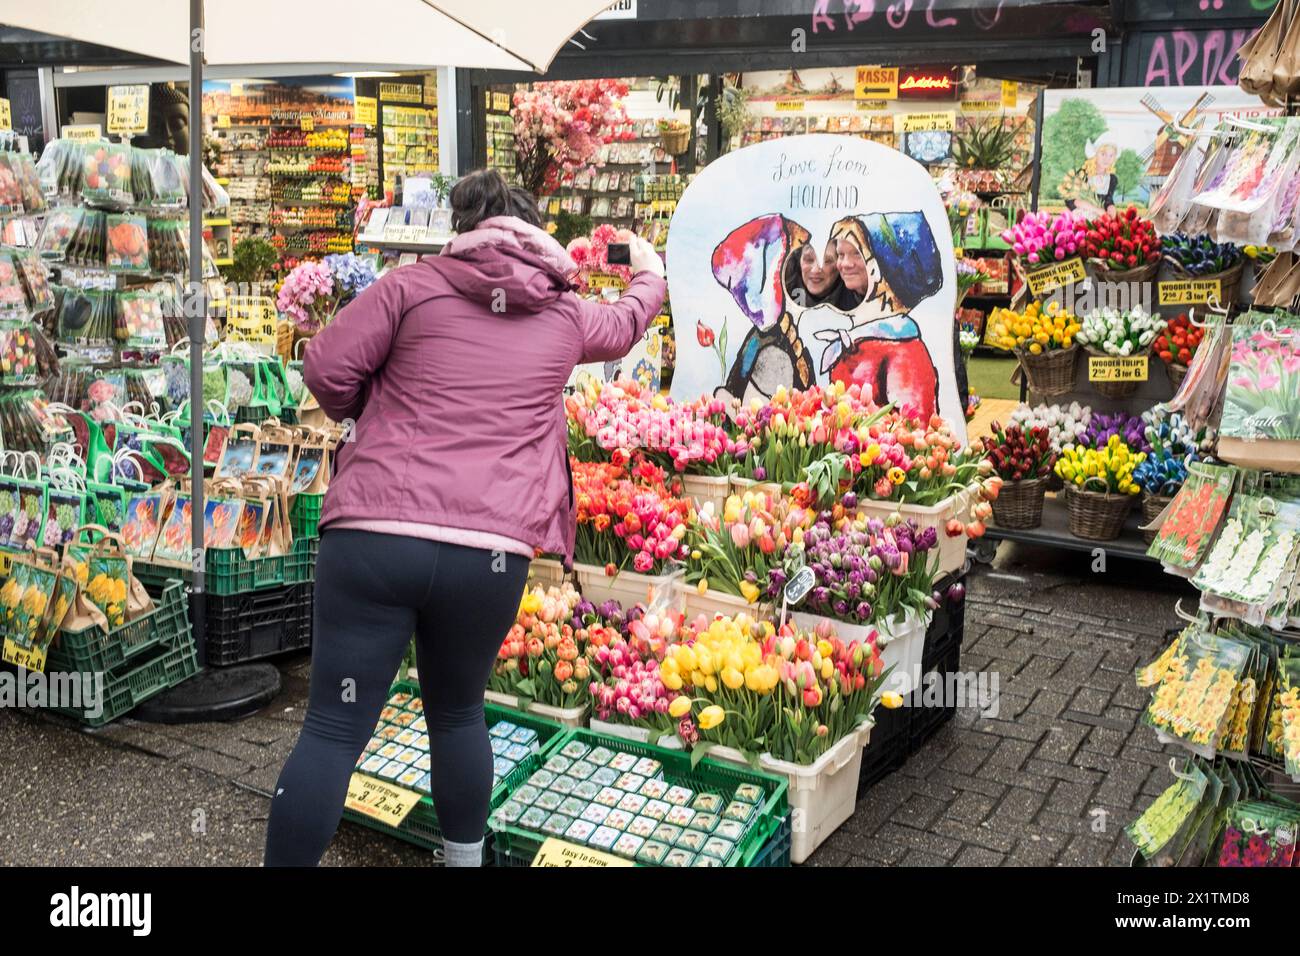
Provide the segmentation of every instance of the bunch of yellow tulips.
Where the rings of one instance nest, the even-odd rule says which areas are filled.
[[[1070,348],[1081,327],[1078,317],[1062,307],[1059,302],[1051,301],[1045,306],[1039,302],[1030,303],[1022,313],[1005,308],[995,308],[989,317],[989,329],[986,338],[991,345],[1007,350],[1023,349],[1034,355],[1055,350]]]
[[[1082,490],[1103,491],[1135,495],[1141,491],[1140,486],[1133,481],[1134,470],[1146,457],[1145,453],[1132,451],[1117,435],[1112,435],[1102,449],[1067,447],[1062,453],[1055,466],[1055,471],[1065,482],[1073,484]]]

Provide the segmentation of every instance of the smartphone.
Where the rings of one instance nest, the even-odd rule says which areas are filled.
[[[607,262],[611,265],[630,265],[630,247],[628,243],[610,243],[607,248]]]

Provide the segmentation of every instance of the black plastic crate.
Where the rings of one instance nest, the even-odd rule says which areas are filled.
[[[960,671],[961,632],[959,628],[948,633],[931,649],[927,640],[927,659],[923,663],[921,685],[911,693],[906,709],[913,713],[910,729],[910,752],[915,752],[955,715],[957,702],[948,696],[947,677]],[[941,707],[924,704],[927,684],[938,680],[943,699]],[[935,692],[930,691],[931,698]]]
[[[910,753],[910,725],[913,718],[910,707],[905,706],[895,709],[877,708],[874,713],[876,722],[871,731],[869,741],[863,753],[858,786],[859,794],[902,766]]]
[[[314,585],[309,583],[281,587],[228,596],[206,595],[206,661],[209,666],[227,666],[309,647],[311,643]]]

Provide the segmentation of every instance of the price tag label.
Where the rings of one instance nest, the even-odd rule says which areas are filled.
[[[110,86],[108,90],[107,129],[110,134],[129,135],[147,132],[149,123],[149,85],[145,84]]]
[[[964,100],[959,103],[959,107],[963,113],[993,113],[1001,111],[1003,107],[1002,103],[996,100]]]
[[[424,89],[422,84],[409,83],[381,82],[379,86],[379,99],[386,102],[399,102],[421,104],[423,100]]]
[[[354,771],[349,783],[345,807],[395,828],[399,826],[420,800],[420,794],[362,774]]]
[[[805,565],[794,574],[787,583],[784,590],[784,598],[787,604],[795,606],[802,602],[816,584],[816,575],[812,568]]]
[[[860,111],[886,111],[889,106],[889,101],[885,100],[858,100],[856,103],[856,109]]]
[[[300,118],[300,129],[306,132],[310,132],[314,131],[314,117],[308,116],[304,116]]]
[[[509,112],[511,108],[511,97],[509,93],[501,92],[494,92],[492,104],[494,112]]]
[[[954,131],[956,122],[955,111],[950,111],[904,114],[896,117],[896,132],[901,133],[928,132],[933,131]]]
[[[277,313],[274,300],[263,296],[230,296],[227,301],[227,313],[225,336],[229,341],[242,341],[262,345],[274,345],[276,340]]]
[[[1221,280],[1216,279],[1208,280],[1186,280],[1164,281],[1157,283],[1159,305],[1204,304],[1211,301],[1221,301]]]
[[[216,118],[215,124],[217,129],[227,129],[231,127],[231,120],[229,115],[223,114],[219,114]]]
[[[1072,285],[1085,279],[1086,273],[1082,259],[1075,257],[1027,272],[1026,278],[1032,293],[1036,296],[1044,295],[1061,288]]]
[[[377,101],[374,97],[356,96],[355,101],[354,119],[357,125],[373,126],[377,124]]]
[[[627,282],[619,276],[606,273],[591,273],[588,278],[588,286],[593,291],[602,291],[606,289],[613,289],[621,291],[627,288]]]
[[[532,861],[532,867],[630,867],[634,865],[631,861],[606,853],[560,840],[552,837],[545,840]]]
[[[1109,356],[1105,357],[1089,356],[1089,382],[1144,382],[1148,380],[1149,356]]]
[[[775,108],[777,112],[803,111],[805,107],[805,101],[801,99],[779,99],[775,101]]]
[[[12,130],[12,117],[10,100],[6,98],[0,98],[0,130]]]
[[[44,672],[46,663],[48,645],[27,647],[18,644],[10,638],[5,638],[3,646],[2,658],[4,662],[25,668],[29,671]]]
[[[1016,109],[1018,101],[1018,82],[1003,80],[1001,83],[1001,103],[1004,108],[1013,110]]]
[[[82,142],[94,141],[102,138],[103,134],[101,124],[82,124],[78,125],[65,125],[61,127],[61,137],[69,141]]]

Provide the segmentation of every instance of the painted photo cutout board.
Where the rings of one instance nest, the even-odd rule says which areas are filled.
[[[807,134],[756,144],[723,156],[703,170],[686,189],[671,223],[666,253],[670,296],[677,333],[677,359],[672,388],[673,397],[688,400],[707,393],[765,402],[779,387],[800,389],[836,381],[860,384],[877,403],[889,402],[925,416],[938,410],[964,439],[964,418],[955,383],[953,327],[956,293],[955,260],[945,208],[927,169],[891,148],[854,137]]]

